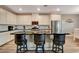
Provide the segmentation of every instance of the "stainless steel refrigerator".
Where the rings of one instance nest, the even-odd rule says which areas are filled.
[[[62,31],[62,21],[51,21],[51,33],[61,33]]]

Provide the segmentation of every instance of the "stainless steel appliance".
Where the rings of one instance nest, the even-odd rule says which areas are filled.
[[[62,31],[62,21],[51,21],[51,33],[61,33]]]

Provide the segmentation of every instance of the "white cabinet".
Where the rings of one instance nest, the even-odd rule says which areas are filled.
[[[40,26],[41,25],[49,25],[50,23],[49,15],[40,15],[38,21]]]
[[[11,16],[11,24],[16,24],[16,15],[12,13],[10,14]]]
[[[5,10],[5,9],[0,8],[0,24],[16,24],[16,15],[10,12]]]
[[[15,39],[15,36],[10,34],[18,31],[17,29],[16,31],[12,31],[4,32],[0,33],[0,46],[10,41]]]
[[[32,20],[31,15],[27,15],[25,16],[24,17],[24,24],[27,25],[31,25],[31,18]]]
[[[51,14],[50,17],[51,20],[54,21],[61,21],[61,15],[55,15]]]
[[[6,24],[6,10],[5,10],[1,8],[0,9],[0,24]],[[10,16],[9,15],[9,17],[10,17]]]
[[[18,16],[17,14],[17,20],[16,21],[17,25],[22,25],[23,23],[23,16],[18,15],[20,16]]]
[[[8,32],[2,32],[4,33],[0,33],[0,45],[2,45],[8,42],[9,41],[11,41],[10,37],[10,33]]]
[[[11,13],[12,12],[8,12],[7,10],[7,24],[16,24],[16,15]]]
[[[31,15],[17,15],[17,18],[16,23],[19,25],[31,25]]]
[[[50,20],[49,15],[42,15],[36,14],[32,14],[32,21],[38,21],[39,23],[39,25],[49,25],[50,24]]]

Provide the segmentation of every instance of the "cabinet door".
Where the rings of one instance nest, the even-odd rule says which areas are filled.
[[[15,14],[11,14],[12,16],[12,21],[11,19],[12,24],[16,24],[16,15]]]
[[[11,17],[10,12],[7,11],[7,24],[11,24],[10,21],[11,21]]]
[[[31,25],[31,15],[17,15],[17,20],[16,21],[18,25]]]
[[[17,20],[16,21],[17,25],[22,25],[23,21],[23,16],[17,15]]]
[[[12,13],[7,11],[7,24],[16,24],[16,15],[12,14]]]
[[[40,15],[40,18],[37,20],[39,21],[39,25],[49,25],[50,24],[50,20],[48,15]]]
[[[5,10],[1,8],[0,9],[0,24],[6,24],[6,10]]]
[[[23,21],[24,25],[31,25],[31,15],[25,15]]]

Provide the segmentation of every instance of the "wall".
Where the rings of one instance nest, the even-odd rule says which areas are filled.
[[[75,23],[76,23],[76,28],[79,28],[79,15],[77,15],[77,19],[78,18]]]
[[[79,20],[79,16],[76,14],[62,14],[61,17],[62,21],[63,19],[62,26],[62,31],[65,32],[73,32],[74,28],[75,28],[79,27],[78,20],[79,22],[78,18]],[[69,19],[72,19],[74,21],[72,23],[64,22]]]

